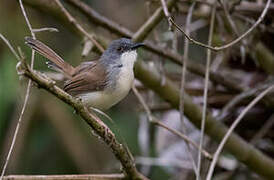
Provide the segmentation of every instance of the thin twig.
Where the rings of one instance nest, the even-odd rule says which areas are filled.
[[[170,23],[170,19],[171,17],[166,4],[165,0],[161,0],[162,7],[165,15],[167,19],[169,26],[169,30],[171,30],[172,26],[171,21]]]
[[[20,58],[18,54],[15,50],[11,45],[9,41],[7,41],[9,40],[4,37],[6,36],[3,36],[0,32],[0,37],[9,48],[18,61],[20,61]]]
[[[268,93],[272,90],[274,89],[274,85],[272,85],[269,87],[261,93],[252,101],[251,102],[241,113],[233,123],[229,129],[226,133],[218,147],[213,157],[213,161],[211,163],[207,176],[206,180],[211,180],[214,170],[215,167],[220,154],[227,140],[230,136],[235,128],[239,123],[248,111],[259,101]]]
[[[17,123],[15,131],[13,137],[12,142],[9,149],[8,154],[6,158],[5,163],[2,170],[0,178],[0,180],[2,180],[6,170],[10,157],[11,153],[12,153],[13,149],[16,139],[18,130],[19,130],[20,124],[24,110],[25,110],[25,106],[26,98],[25,99],[24,104],[20,114],[20,117]],[[9,48],[14,55],[18,61],[20,61],[20,57],[19,56],[15,50],[11,45],[9,41],[0,33],[0,37]]]
[[[194,147],[198,149],[199,149],[199,145],[192,140],[186,135],[174,129],[169,127],[160,121],[155,119],[155,117],[152,122],[152,123],[164,128],[165,129],[181,138],[185,141],[186,141],[186,144],[190,144]],[[207,150],[202,149],[202,153],[206,158],[210,160],[212,159],[212,155],[206,151]]]
[[[164,8],[160,7],[158,8],[157,8],[148,20],[136,31],[132,37],[133,41],[140,42],[138,41],[143,41],[149,34],[154,28],[156,24],[157,24],[162,20],[163,14],[163,9]],[[174,6],[178,0],[169,0],[166,5],[167,8],[170,8]]]
[[[228,21],[229,25],[231,26],[232,30],[235,34],[237,36],[239,36],[240,35],[235,23],[234,22],[232,19],[232,18],[229,13],[228,6],[227,8],[227,3],[222,0],[220,0],[220,2],[224,11],[225,16]]]
[[[265,83],[267,84],[263,84],[256,87],[247,91],[245,91],[237,95],[226,104],[222,109],[217,118],[217,119],[221,120],[225,118],[227,114],[229,114],[234,107],[245,99],[249,97],[255,96],[255,95],[257,92],[262,90],[268,87],[269,85],[269,83]]]
[[[12,175],[6,176],[5,175],[4,180],[90,180],[94,179],[107,180],[124,180],[125,178],[126,177],[122,174],[99,174],[93,175],[95,174],[86,175],[82,175],[76,174],[78,175]]]
[[[33,31],[34,33],[39,32],[49,31],[50,32],[58,32],[60,31],[56,28],[46,27],[45,28],[41,28],[33,29]]]
[[[143,98],[134,85],[133,84],[132,89],[138,100],[144,108],[149,120],[149,122],[162,127],[172,133],[178,136],[184,140],[185,140],[188,145],[188,143],[190,144],[194,147],[198,149],[199,148],[198,145],[184,134],[178,131],[167,126],[160,121],[155,117],[152,114],[147,104]],[[207,158],[210,159],[213,157],[207,151],[203,150],[202,151],[203,155]]]
[[[208,88],[209,80],[209,75],[211,60],[211,53],[212,53],[210,49],[207,49],[207,57],[206,68],[205,81],[204,79],[205,85],[204,89],[203,102],[202,117],[201,128],[201,132],[199,148],[198,161],[198,172],[200,175],[201,163],[201,152],[203,145],[204,134],[205,128],[206,115],[207,107]],[[212,42],[214,27],[215,21],[216,7],[216,3],[215,1],[215,6],[212,7],[212,12],[211,16],[209,34],[208,41],[208,45],[211,46]],[[195,179],[199,180],[199,176]]]
[[[85,31],[83,27],[79,24],[73,16],[67,11],[59,0],[55,0],[55,1],[65,15],[73,25],[87,37],[88,37],[99,50],[101,53],[104,52],[104,48],[94,39],[93,35],[92,35]]]
[[[184,103],[185,85],[186,73],[186,69],[188,62],[189,42],[187,38],[185,38],[184,51],[183,59],[182,60],[184,64],[184,66],[182,66],[181,86],[180,89],[180,107],[179,105],[180,119],[182,128],[182,132],[187,135],[187,131],[185,126],[184,117]],[[190,34],[189,28],[191,21],[194,8],[195,4],[196,4],[195,1],[194,1],[189,9],[186,20],[185,31],[189,36],[189,32]],[[187,147],[187,151],[189,155],[192,162],[193,167],[196,177],[199,176],[198,170],[194,160],[193,156],[190,151],[190,147],[188,143],[186,143]]]
[[[149,122],[152,122],[153,121],[153,117],[148,105],[147,104],[139,92],[136,88],[134,84],[133,83],[132,89],[139,102],[140,102],[144,109],[147,114]]]
[[[227,6],[227,2],[224,2],[224,0],[219,0],[224,11],[225,17],[227,20],[231,28],[233,33],[234,33],[236,37],[239,37],[240,35],[239,31],[235,23],[229,13],[228,7]],[[242,39],[241,41],[242,41],[240,48],[242,60],[242,63],[244,63],[245,59],[246,50],[245,45],[247,44],[246,39]]]
[[[29,98],[30,94],[31,86],[31,80],[29,80],[28,83],[25,97],[23,105],[14,133],[12,140],[4,166],[2,170],[0,180],[2,180],[9,162],[10,157],[13,151],[14,147],[21,124]],[[32,29],[32,27],[28,18],[22,2],[22,0],[19,0],[20,7],[25,20],[30,31],[32,38],[35,39],[35,34]],[[31,61],[31,69],[33,69],[34,63],[35,52],[36,51],[32,50]],[[17,54],[16,56],[17,60],[19,56]]]
[[[240,41],[248,35],[261,23],[268,11],[269,7],[271,3],[271,0],[268,0],[260,16],[257,20],[253,25],[252,27],[247,30],[247,31],[237,38],[231,42],[222,46],[217,46],[215,47],[207,45],[195,40],[186,34],[184,30],[179,26],[178,26],[172,18],[170,18],[170,22],[189,39],[189,41],[193,43],[202,47],[204,47],[210,49],[214,51],[218,51],[223,50],[230,47],[234,45]]]

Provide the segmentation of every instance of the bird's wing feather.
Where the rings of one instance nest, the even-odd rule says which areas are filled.
[[[64,90],[70,94],[75,95],[76,95],[88,92],[99,91],[104,89],[107,84],[106,78],[107,74],[104,67],[100,63],[94,62],[85,62],[78,66],[76,69],[75,75],[69,80],[64,84]]]

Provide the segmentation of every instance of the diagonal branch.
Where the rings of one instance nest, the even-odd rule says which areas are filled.
[[[96,179],[105,180],[124,180],[125,178],[123,174],[106,174],[108,175],[102,174],[97,174],[95,175],[12,175],[6,176],[5,175],[4,180],[41,180],[90,180]]]
[[[96,116],[88,111],[87,107],[82,104],[80,100],[74,98],[62,90],[62,89],[55,85],[55,82],[49,79],[38,72],[31,69],[29,67],[24,61],[20,61],[17,66],[20,74],[22,74],[38,84],[39,87],[46,90],[55,96],[75,109],[75,110],[85,121],[102,139],[111,149],[113,153],[116,157],[121,163],[126,176],[130,177],[132,179],[148,179],[138,172],[132,159],[131,160],[131,156],[127,150],[122,144],[118,142],[115,136],[109,128]]]
[[[199,149],[199,145],[197,144],[186,135],[183,133],[181,133],[181,132],[169,127],[163,123],[154,116],[153,117],[152,113],[147,104],[142,96],[138,91],[134,85],[133,85],[132,89],[135,95],[140,103],[143,107],[148,117],[149,122],[154,124],[160,127],[161,127],[183,139],[187,144],[191,144],[194,147],[198,149]],[[212,159],[212,155],[205,150],[203,148],[201,151],[206,158],[210,160]]]
[[[227,131],[220,144],[219,144],[217,149],[214,155],[213,160],[210,165],[210,167],[207,176],[206,180],[211,180],[217,161],[219,158],[220,153],[221,153],[223,148],[229,137],[232,133],[233,131],[245,115],[252,107],[256,105],[256,103],[262,99],[265,95],[274,89],[274,85],[271,85],[257,96],[241,113],[233,123],[230,127],[228,131]]]

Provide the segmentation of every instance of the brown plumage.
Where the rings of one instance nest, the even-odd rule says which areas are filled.
[[[107,73],[104,69],[102,64],[97,61],[90,62],[86,62],[82,63],[76,67],[72,66],[66,62],[51,49],[47,46],[41,42],[28,37],[25,38],[27,44],[32,48],[45,57],[51,61],[56,68],[63,72],[68,80],[64,84],[64,90],[70,94],[75,95],[81,94],[83,93],[103,90],[107,84],[106,83],[106,79]]]
[[[88,64],[85,63],[81,64],[75,68],[75,74],[73,74],[72,78],[69,80],[64,84],[64,90],[69,93],[75,95],[83,93],[88,92],[103,90],[106,85],[106,73],[104,69],[100,63],[93,62]]]

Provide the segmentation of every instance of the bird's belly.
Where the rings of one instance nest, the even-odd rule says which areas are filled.
[[[134,78],[133,70],[129,70],[126,68],[122,68],[118,77],[115,88],[110,88],[103,91],[92,92],[79,95],[79,96],[85,105],[93,107],[101,110],[105,110],[116,104],[124,98],[128,93],[131,88]]]

